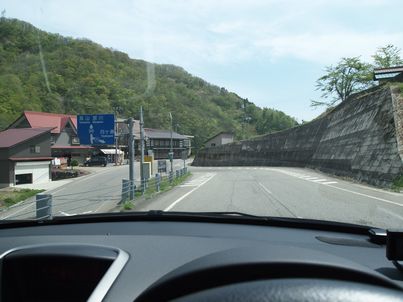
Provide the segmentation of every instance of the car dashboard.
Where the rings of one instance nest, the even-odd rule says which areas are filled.
[[[55,224],[44,224],[11,226],[0,229],[1,286],[1,301],[156,301],[180,299],[197,300],[196,294],[207,290],[257,281],[284,280],[328,280],[352,283],[390,291],[398,297],[403,293],[403,273],[385,257],[385,245],[371,242],[363,230],[353,232],[339,231],[335,228],[328,228],[280,225],[266,225],[247,223],[241,219],[218,220],[178,219],[123,219],[111,221],[74,221],[62,220]],[[236,297],[229,297],[227,292],[228,301],[237,301]]]

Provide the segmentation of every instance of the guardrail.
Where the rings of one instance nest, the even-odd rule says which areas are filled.
[[[164,175],[157,173],[153,178],[131,182],[126,179],[122,179],[122,183],[118,185],[108,186],[93,189],[85,191],[60,195],[39,193],[35,197],[35,199],[30,199],[19,203],[8,208],[0,209],[0,220],[11,219],[48,220],[59,215],[67,216],[95,212],[101,209],[104,204],[108,204],[112,208],[119,204],[129,201],[133,202],[135,199],[145,195],[150,195],[164,190],[168,187],[172,185],[175,180],[185,175],[188,170],[186,167]]]
[[[167,175],[163,175],[159,173],[155,174],[153,178],[144,179],[141,181],[136,181],[131,184],[129,179],[122,179],[122,192],[121,199],[120,203],[122,203],[135,200],[137,192],[143,195],[147,192],[150,193],[155,192],[159,192],[166,186],[172,184],[174,180],[185,175],[188,171],[188,167],[184,167],[174,172],[170,171]]]

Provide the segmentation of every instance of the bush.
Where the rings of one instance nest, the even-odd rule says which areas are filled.
[[[393,183],[392,188],[392,190],[399,192],[402,188],[403,190],[403,175],[400,175],[402,176],[396,178]]]
[[[72,160],[71,162],[71,166],[74,167],[78,166],[79,164],[77,160]]]

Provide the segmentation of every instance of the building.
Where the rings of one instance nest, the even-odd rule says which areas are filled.
[[[51,127],[51,157],[64,157],[76,160],[81,163],[90,155],[93,150],[92,146],[81,146],[77,133],[77,118],[75,115],[59,114],[42,112],[24,111],[22,115],[13,123],[7,129],[20,128],[32,128]]]
[[[213,147],[223,145],[230,143],[232,143],[234,140],[234,135],[233,133],[225,132],[221,132],[217,134],[210,138],[204,143],[205,147]]]
[[[403,66],[398,66],[394,67],[384,68],[380,68],[374,69],[373,81],[379,81],[379,83],[390,82],[403,82]]]
[[[171,130],[165,130],[148,128],[144,128],[144,132],[146,141],[146,152],[151,151],[154,155],[154,159],[164,159],[168,158],[168,153],[170,152],[171,144]],[[183,154],[182,152],[186,152],[186,158],[191,150],[191,136],[182,135],[176,132],[172,131],[172,147],[174,155],[174,158],[182,158]]]
[[[128,158],[128,137],[129,131],[126,119],[117,118],[115,122],[116,128],[116,135],[115,140],[117,147],[117,153],[115,150],[115,145],[98,145],[93,147],[89,146],[81,145],[77,133],[77,116],[73,115],[49,113],[41,112],[25,111],[20,117],[7,128],[10,129],[48,127],[52,127],[51,134],[51,157],[63,157],[77,160],[79,163],[83,163],[88,156],[95,155],[107,156],[109,162],[115,162],[115,153],[117,156],[117,162],[122,162],[123,158]],[[144,129],[145,141],[145,155],[152,151],[156,159],[161,158],[168,158],[168,154],[170,147],[170,130],[165,130],[146,128]],[[173,132],[173,142],[174,158],[182,158],[182,151],[186,150],[190,156],[191,148],[191,140],[192,136],[186,136]],[[140,122],[134,119],[134,127],[133,131],[135,143],[135,154],[137,158],[140,154]]]
[[[51,181],[51,173],[50,166],[52,158],[51,155],[51,132],[54,128],[47,127],[45,128],[26,128],[10,129],[0,132],[0,187],[4,187],[13,186],[21,184],[34,183],[45,183]]]

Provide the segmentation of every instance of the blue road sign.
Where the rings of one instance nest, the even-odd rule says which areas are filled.
[[[98,114],[96,115],[77,115],[77,127],[80,144],[89,145],[113,145],[115,137],[114,120],[114,114]]]

